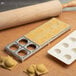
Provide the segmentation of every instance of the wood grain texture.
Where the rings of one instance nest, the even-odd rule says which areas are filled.
[[[60,41],[70,33],[74,30],[76,30],[76,12],[65,12],[63,13],[57,18],[71,25],[72,27],[72,29],[61,36],[49,44],[38,52],[26,60],[22,63],[19,63],[12,71],[6,70],[2,68],[0,68],[0,76],[28,76],[22,71],[25,69],[31,64],[37,64],[42,63],[46,65],[49,71],[50,72],[42,76],[76,76],[76,62],[75,62],[69,66],[67,66],[54,58],[47,54],[48,49],[49,49],[54,46],[54,45]],[[13,41],[18,38],[32,30],[44,23],[50,19],[46,19],[48,20],[44,20],[39,22],[29,24],[22,26],[17,27],[6,30],[0,31],[0,55],[8,55],[4,52],[4,48],[5,46]]]

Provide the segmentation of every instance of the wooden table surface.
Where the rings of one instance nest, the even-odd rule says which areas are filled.
[[[76,29],[76,11],[72,12],[64,12],[58,17],[57,18],[71,25],[72,26],[71,30],[70,30],[58,38],[54,40],[54,41],[50,43],[38,52],[26,60],[22,63],[20,63],[13,69],[12,70],[12,71],[7,70],[2,68],[0,68],[0,76],[28,76],[22,71],[25,69],[30,65],[33,64],[38,64],[42,63],[46,65],[49,71],[47,74],[43,75],[44,76],[76,76],[76,62],[75,62],[72,64],[68,66],[62,63],[56,59],[51,56],[47,54],[48,49],[49,49],[54,46],[54,45],[60,41],[70,33],[74,30]],[[0,55],[6,55],[4,56],[8,55],[4,52],[4,47],[8,44],[22,36],[32,30],[44,23],[48,21],[50,19],[45,19],[47,20],[44,20],[33,23],[21,26],[9,29],[1,31],[0,32]]]

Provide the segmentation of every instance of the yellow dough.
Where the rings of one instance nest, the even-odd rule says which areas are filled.
[[[42,45],[43,45],[48,42],[48,41],[53,39],[53,38],[57,36],[64,31],[69,28],[69,25],[55,18],[52,19],[42,25],[38,27],[32,31],[28,33],[25,35],[24,36],[28,38],[32,41],[41,46]]]
[[[29,66],[24,72],[25,72],[29,75],[27,76],[35,76],[36,65],[33,64]]]
[[[31,64],[30,68],[29,66],[27,70],[28,72],[33,74],[34,72],[35,74],[35,67],[37,66],[33,64],[32,66]]]
[[[47,73],[48,71],[44,64],[40,64],[36,66],[36,71],[37,75],[41,75]]]
[[[8,56],[6,60],[5,59],[4,64],[5,68],[11,68],[17,64],[17,62],[9,56]]]
[[[7,58],[3,56],[0,56],[0,65],[2,66],[4,64],[4,60]]]
[[[37,76],[47,73],[48,71],[44,64],[40,64],[36,65],[33,64],[29,66],[26,71],[23,72],[25,72],[29,75],[27,76],[36,76],[37,74]]]
[[[28,75],[29,76],[35,76],[35,73],[31,74],[30,72]]]
[[[5,57],[6,56],[0,56],[0,66],[1,66],[7,69],[12,69],[13,67],[17,65],[17,63],[14,59],[9,56]]]

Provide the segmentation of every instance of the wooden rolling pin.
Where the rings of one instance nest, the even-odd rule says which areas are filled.
[[[12,27],[17,26],[19,25],[28,23],[43,19],[50,17],[59,15],[62,11],[62,7],[61,3],[57,0],[55,1],[50,1],[38,4],[26,7],[16,9],[3,12],[0,12],[0,30]]]

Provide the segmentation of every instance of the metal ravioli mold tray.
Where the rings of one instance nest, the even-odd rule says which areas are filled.
[[[12,43],[6,46],[5,50],[10,53],[14,56],[21,61],[23,61],[27,58],[33,54],[38,51],[46,45],[61,35],[65,32],[69,30],[70,29],[70,25],[67,24],[55,18],[52,18],[52,19],[45,23],[33,30],[22,37],[18,39]]]
[[[15,56],[21,61],[22,61],[27,58],[33,53],[33,54],[37,51],[40,46],[32,41],[23,36],[24,37],[22,37],[19,39],[18,39],[14,42],[10,44],[6,47],[6,50]]]

